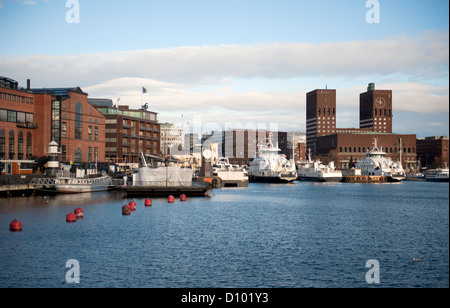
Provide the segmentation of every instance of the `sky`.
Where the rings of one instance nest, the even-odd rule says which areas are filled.
[[[280,131],[306,131],[306,93],[320,88],[337,89],[337,128],[359,127],[359,94],[366,91],[368,83],[375,82],[377,89],[393,90],[394,133],[415,134],[419,137],[449,135],[449,2],[445,0],[319,0],[313,1],[291,0],[167,0],[161,1],[145,0],[0,0],[0,75],[14,79],[23,87],[30,78],[32,87],[80,87],[93,98],[108,98],[136,109],[148,102],[149,110],[157,112],[160,122],[195,124],[200,133],[229,127],[266,128],[277,126]],[[368,23],[367,15],[380,18],[378,23]],[[141,87],[149,90],[144,95]]]

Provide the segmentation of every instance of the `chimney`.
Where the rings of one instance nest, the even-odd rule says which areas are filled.
[[[27,79],[27,91],[30,91],[30,79]]]

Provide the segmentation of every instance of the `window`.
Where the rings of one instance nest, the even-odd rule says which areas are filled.
[[[88,126],[88,140],[92,141],[92,135],[93,131],[92,130],[92,126]]]
[[[2,128],[0,131],[0,159],[5,159],[6,151],[6,145],[5,132]]]
[[[0,109],[0,121],[6,122],[8,118],[7,117],[7,110]]]
[[[75,158],[74,162],[77,163],[82,163],[82,152],[80,148],[78,148],[75,152]]]
[[[97,161],[98,159],[98,149],[96,146],[94,149],[94,161]]]
[[[83,126],[82,119],[83,112],[81,103],[78,102],[76,105],[75,112],[75,139],[77,139],[81,140],[82,138],[82,130]]]
[[[24,142],[23,135],[22,131],[19,131],[18,138],[18,159],[21,160],[24,158]]]
[[[62,160],[63,162],[67,161],[67,147],[66,145],[62,145]]]
[[[88,162],[92,162],[92,147],[88,147]]]
[[[8,110],[7,119],[8,122],[16,123],[17,119],[17,113],[16,111],[12,111]]]
[[[27,158],[30,159],[31,159],[32,155],[32,136],[30,132],[28,132],[27,135]]]
[[[11,130],[9,134],[9,159],[11,160],[15,159],[15,135],[13,130]]]
[[[67,122],[62,122],[62,133],[61,137],[63,138],[67,138]]]
[[[98,141],[98,129],[97,125],[94,129],[94,140],[97,141]]]

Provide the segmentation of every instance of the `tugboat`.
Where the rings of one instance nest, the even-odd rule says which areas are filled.
[[[309,148],[308,157],[308,161],[304,162],[298,162],[297,165],[298,179],[302,181],[327,182],[338,182],[342,181],[343,176],[341,171],[335,168],[334,162],[330,162],[328,165],[324,165],[319,161],[312,162],[311,157],[311,151]]]
[[[251,182],[280,183],[291,183],[297,179],[297,174],[295,164],[292,160],[287,160],[285,156],[278,153],[281,151],[278,147],[273,147],[270,134],[269,139],[269,144],[264,146],[259,146],[257,157],[250,163],[248,174],[250,183]]]
[[[405,180],[406,175],[400,162],[395,162],[390,158],[386,157],[386,153],[377,147],[377,140],[375,137],[374,142],[374,147],[366,153],[366,158],[364,158],[355,165],[356,170],[360,171],[360,174],[353,176],[348,176],[344,178],[344,181],[349,182],[366,182],[370,183],[377,182],[399,182]]]

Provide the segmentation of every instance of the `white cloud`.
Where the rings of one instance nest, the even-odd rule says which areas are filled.
[[[196,114],[202,114],[206,121],[217,119],[221,122],[236,121],[279,122],[281,127],[295,127],[305,130],[305,114],[306,92],[326,86],[324,80],[339,80],[341,85],[337,89],[337,102],[341,117],[342,127],[353,120],[358,123],[359,94],[365,92],[370,76],[378,76],[383,81],[376,88],[393,89],[395,112],[408,111],[419,113],[448,113],[449,90],[447,85],[449,69],[449,33],[428,32],[418,37],[398,37],[375,41],[358,41],[316,44],[298,43],[273,43],[249,45],[190,46],[176,48],[88,54],[60,55],[40,55],[20,56],[0,55],[1,74],[17,80],[23,84],[27,78],[32,78],[32,87],[80,86],[93,97],[107,97],[138,108],[141,103],[149,102],[151,110],[158,112],[163,120],[168,121],[183,114],[187,117]],[[148,87],[150,93],[142,96],[140,92],[142,86]],[[430,87],[430,80],[439,80],[441,84]],[[272,87],[270,81],[277,85]]]

